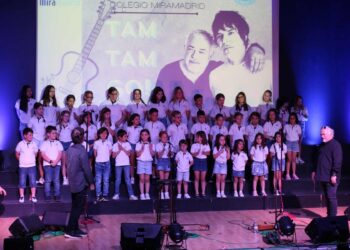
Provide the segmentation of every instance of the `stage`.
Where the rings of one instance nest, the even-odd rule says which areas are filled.
[[[271,210],[247,210],[243,211],[198,212],[192,212],[178,213],[178,222],[181,224],[189,223],[208,224],[210,227],[209,231],[202,231],[188,230],[195,235],[187,240],[187,249],[193,250],[200,249],[214,249],[271,248],[276,246],[266,244],[263,240],[261,233],[255,233],[247,228],[252,225],[255,220],[257,224],[274,223],[274,215]],[[42,239],[35,242],[35,249],[56,250],[75,250],[73,249],[88,250],[111,249],[115,250],[120,249],[120,223],[155,223],[156,219],[156,214],[149,214],[98,215],[94,219],[100,219],[100,224],[81,225],[82,229],[88,232],[88,236],[83,239],[66,239],[62,236]],[[310,208],[306,209],[289,209],[284,213],[292,218],[296,225],[296,243],[283,246],[285,250],[303,246],[305,250],[307,245],[311,248],[311,243],[309,237],[305,234],[304,229],[313,218],[321,217],[325,216],[326,208]],[[0,239],[10,236],[8,228],[15,218],[2,218],[0,228]],[[162,224],[169,224],[169,219],[167,213],[163,215]],[[343,214],[345,207],[341,207],[337,210],[339,215]],[[0,249],[2,249],[2,240],[0,243]],[[192,229],[197,229],[193,226]]]

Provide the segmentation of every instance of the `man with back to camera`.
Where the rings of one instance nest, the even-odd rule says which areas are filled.
[[[327,215],[328,217],[337,215],[337,189],[339,185],[341,175],[342,157],[342,149],[341,145],[338,141],[334,139],[334,130],[327,126],[323,126],[320,133],[322,140],[322,142],[318,150],[316,170],[312,173],[312,179],[315,179],[320,182],[326,200],[327,208]]]
[[[65,238],[80,238],[88,234],[79,229],[79,218],[83,210],[87,195],[88,189],[93,190],[95,189],[94,184],[94,180],[89,163],[88,154],[82,144],[84,140],[84,130],[79,127],[73,129],[71,135],[73,144],[67,151],[67,163],[68,179],[69,179],[72,203],[69,221],[65,234]]]

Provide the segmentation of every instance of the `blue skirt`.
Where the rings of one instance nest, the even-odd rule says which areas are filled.
[[[252,175],[255,176],[264,176],[268,174],[268,166],[266,162],[261,162],[253,161],[252,166]]]
[[[194,158],[194,165],[193,170],[196,171],[207,171],[207,159],[199,159],[195,157]]]

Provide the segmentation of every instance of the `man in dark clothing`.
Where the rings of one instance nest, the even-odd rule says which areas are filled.
[[[70,216],[68,225],[66,230],[65,237],[70,238],[79,238],[87,235],[86,233],[79,229],[79,225],[78,224],[80,215],[83,211],[84,205],[86,201],[86,196],[89,188],[94,191],[94,181],[92,173],[89,164],[88,154],[85,149],[82,145],[84,138],[84,133],[83,129],[78,127],[73,130],[71,135],[74,145],[70,147],[67,151],[67,165],[68,177],[70,185],[72,204]]]
[[[318,151],[316,171],[312,173],[312,177],[321,183],[321,186],[326,200],[327,208],[327,216],[337,216],[337,190],[340,180],[341,175],[342,157],[342,149],[341,145],[338,141],[334,139],[334,130],[327,126],[321,127],[321,137],[323,142],[320,146]]]

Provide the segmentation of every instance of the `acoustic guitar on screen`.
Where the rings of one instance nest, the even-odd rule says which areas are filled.
[[[80,53],[75,51],[68,51],[62,55],[61,59],[60,68],[58,72],[43,80],[47,84],[53,84],[56,88],[56,96],[63,99],[67,94],[82,93],[89,88],[89,84],[96,78],[99,72],[98,65],[89,57],[102,28],[106,20],[110,18],[115,11],[115,2],[109,0],[105,0],[100,2],[97,12],[98,12],[98,18],[83,47]]]

